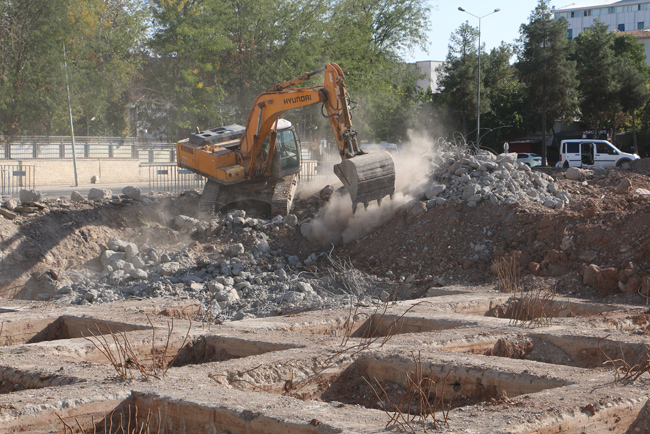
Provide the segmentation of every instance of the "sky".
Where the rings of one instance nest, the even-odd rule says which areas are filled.
[[[467,13],[459,11],[457,7],[462,7],[467,11],[477,16],[484,16],[498,8],[502,9],[497,13],[481,18],[481,42],[488,52],[493,48],[499,46],[502,41],[510,43],[520,37],[519,30],[521,24],[527,23],[532,12],[538,4],[538,0],[428,0],[428,5],[431,10],[430,15],[431,28],[428,32],[429,40],[427,44],[428,52],[418,49],[406,55],[406,60],[411,62],[427,60],[444,61],[447,54],[450,36],[466,21],[474,27],[478,27],[479,20]],[[584,3],[588,1],[574,0],[551,0],[550,5],[556,9],[574,3]]]

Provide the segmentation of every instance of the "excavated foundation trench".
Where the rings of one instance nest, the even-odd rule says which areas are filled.
[[[327,432],[374,433],[394,429],[395,420],[414,429],[442,427],[448,432],[583,433],[628,433],[647,422],[648,374],[643,372],[634,382],[622,377],[622,360],[635,373],[649,362],[646,336],[605,327],[641,309],[636,307],[590,304],[567,298],[549,310],[557,315],[545,327],[524,326],[494,315],[494,307],[508,303],[508,297],[492,292],[473,294],[469,304],[466,294],[443,294],[418,302],[397,302],[372,310],[313,312],[281,317],[234,322],[220,326],[200,325],[149,313],[162,310],[159,302],[148,307],[134,302],[113,303],[100,310],[90,307],[60,307],[10,302],[0,313],[0,418],[3,432],[44,432],[259,433],[318,433]],[[130,349],[120,359],[120,348]]]

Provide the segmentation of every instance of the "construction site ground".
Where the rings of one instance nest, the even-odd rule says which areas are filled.
[[[152,196],[145,202],[119,197],[95,201],[46,200],[0,219],[0,432],[66,433],[70,432],[345,433],[414,432],[474,433],[650,433],[650,160],[645,159],[624,170],[587,171],[581,179],[569,180],[559,168],[548,173],[573,199],[564,208],[549,208],[540,204],[512,205],[454,200],[415,213],[410,200],[360,237],[318,243],[305,237],[300,223],[317,217],[331,195],[303,194],[295,205],[296,222],[263,221],[235,230],[236,223],[180,229],[178,216],[194,216],[199,194],[190,191],[177,196]],[[180,265],[167,277],[165,290],[152,297],[146,284],[123,286],[123,300],[103,301],[100,288],[90,296],[72,283],[74,275],[111,283],[111,270],[101,260],[112,239],[125,240],[164,253]],[[281,270],[291,280],[311,279],[313,290],[288,291],[253,309],[258,292],[240,278],[211,285],[206,279],[191,279],[172,253],[192,260],[193,273],[206,277],[210,269],[260,266],[274,260],[288,261],[260,276],[258,283]],[[192,295],[236,286],[238,295],[209,312]],[[252,255],[248,261],[216,264],[236,243]],[[348,288],[339,295],[318,288],[327,278]],[[159,275],[166,264],[155,262],[150,250],[146,259]],[[268,242],[268,256],[260,254],[259,241]]]

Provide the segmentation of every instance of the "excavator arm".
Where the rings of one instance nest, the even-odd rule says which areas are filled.
[[[359,202],[367,206],[372,199],[380,202],[385,196],[394,194],[395,172],[393,159],[388,152],[364,153],[357,143],[357,134],[352,125],[349,103],[342,70],[338,65],[331,63],[320,69],[280,83],[257,96],[253,104],[245,127],[234,125],[198,132],[177,143],[177,157],[179,165],[209,178],[201,200],[207,204],[219,195],[223,198],[226,190],[232,192],[237,191],[240,197],[251,197],[253,191],[267,202],[278,203],[282,200],[270,199],[263,185],[278,184],[278,180],[272,176],[274,159],[279,158],[275,151],[278,134],[278,121],[284,112],[314,104],[322,104],[332,127],[342,162],[334,166],[334,171],[351,196],[354,212]],[[294,192],[299,165],[278,177],[291,176],[291,180],[283,180],[280,184],[287,183],[286,191]],[[323,86],[310,87],[292,87],[318,74],[324,74]],[[283,194],[280,188],[274,187],[273,198],[289,198],[289,209],[293,194]],[[246,185],[252,187],[246,191]]]
[[[248,177],[253,178],[258,171],[257,157],[266,139],[270,134],[274,124],[284,112],[314,104],[323,103],[334,133],[342,162],[334,167],[334,171],[349,192],[353,203],[353,210],[356,210],[357,204],[362,202],[366,207],[371,200],[381,201],[383,197],[394,194],[395,175],[394,162],[388,152],[379,152],[367,154],[360,149],[357,139],[357,134],[352,125],[349,103],[349,97],[344,82],[344,76],[340,67],[333,62],[320,69],[290,80],[279,83],[257,97],[254,102],[248,118],[245,134],[241,137],[240,152],[244,161],[248,163],[245,167]],[[293,86],[320,73],[324,74],[323,86],[295,88]]]

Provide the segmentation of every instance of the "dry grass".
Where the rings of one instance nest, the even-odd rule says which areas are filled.
[[[645,359],[642,364],[631,365],[625,360],[623,356],[617,359],[614,359],[604,352],[600,343],[611,335],[608,335],[599,340],[598,347],[602,354],[607,360],[602,364],[607,365],[611,365],[614,369],[615,383],[617,386],[619,381],[626,381],[633,382],[639,379],[644,373],[650,373],[650,347],[646,345],[646,352]],[[622,348],[620,353],[623,354]]]
[[[448,418],[450,405],[445,406],[444,397],[444,392],[451,369],[442,380],[437,383],[434,379],[424,374],[420,353],[416,356],[413,352],[413,358],[416,367],[414,371],[407,374],[407,383],[406,390],[396,402],[392,402],[389,395],[378,380],[374,378],[375,386],[364,377],[364,381],[371,387],[376,398],[382,405],[384,410],[389,417],[386,428],[395,425],[404,431],[409,430],[415,434],[415,425],[421,425],[424,432],[428,432],[427,424],[433,424],[433,429],[437,430],[441,423],[449,427]],[[441,421],[438,415],[443,416]]]
[[[98,335],[94,334],[92,330],[88,330],[92,337],[83,337],[89,341],[104,355],[115,370],[121,379],[134,378],[133,372],[139,372],[144,379],[148,380],[152,377],[158,379],[164,378],[168,370],[174,363],[181,349],[186,345],[192,325],[191,321],[184,339],[176,354],[170,360],[168,354],[170,341],[174,327],[173,319],[167,323],[168,331],[165,346],[162,351],[157,351],[155,347],[156,339],[156,329],[148,316],[152,331],[151,364],[146,364],[139,361],[138,353],[133,347],[126,332],[113,333],[107,325],[112,341],[112,345],[96,324]]]
[[[512,298],[512,311],[510,324],[529,328],[546,327],[551,325],[553,318],[557,317],[560,311],[566,309],[567,304],[560,304],[555,301],[556,291],[551,289],[542,287],[528,291],[517,290]]]
[[[515,255],[501,257],[493,261],[493,268],[498,280],[498,287],[501,292],[513,293],[516,292],[519,286],[520,276],[520,266],[519,257]]]
[[[511,306],[509,310],[509,316],[513,325],[531,328],[550,326],[553,318],[561,311],[565,309],[567,305],[559,305],[555,302],[556,290],[542,287],[526,291],[520,284],[520,263],[518,255],[510,254],[493,261],[493,270],[497,277],[499,291],[514,294],[510,300]]]
[[[74,420],[74,424],[68,423],[57,413],[55,413],[63,425],[63,434],[152,434],[151,425],[154,420],[154,414],[148,410],[146,419],[142,422],[138,424],[138,407],[134,406],[134,415],[129,404],[126,416],[122,411],[116,415],[114,411],[104,417],[102,422],[96,424],[93,417],[89,426],[84,427],[76,417]],[[161,422],[160,409],[158,409],[157,422],[157,429],[155,433],[159,434],[162,425]]]
[[[331,279],[342,287],[343,287],[345,292],[353,296],[358,296],[365,292],[367,285],[368,285],[367,278],[363,273],[355,269],[349,258],[348,260],[333,257],[329,253],[328,258],[331,265],[327,271]]]

